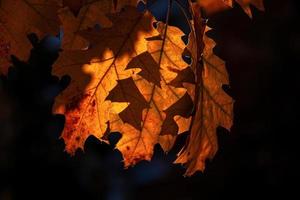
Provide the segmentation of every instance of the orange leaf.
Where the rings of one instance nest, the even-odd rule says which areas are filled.
[[[54,112],[65,114],[66,124],[62,137],[66,144],[66,150],[73,155],[78,148],[83,149],[84,143],[88,136],[93,135],[105,142],[109,132],[119,132],[123,135],[115,146],[123,154],[125,168],[136,163],[141,160],[150,160],[153,154],[154,145],[159,143],[166,152],[172,148],[178,134],[190,130],[189,138],[185,147],[180,153],[176,162],[187,165],[186,175],[191,175],[198,170],[204,170],[205,159],[214,157],[217,150],[216,128],[220,125],[230,129],[232,122],[232,100],[222,89],[222,85],[228,83],[228,77],[223,61],[213,54],[214,42],[206,36],[201,36],[201,15],[195,15],[194,21],[188,22],[193,26],[187,46],[182,40],[183,33],[179,28],[168,26],[168,17],[166,23],[158,22],[156,29],[151,25],[156,21],[149,12],[139,13],[134,8],[126,7],[122,12],[108,16],[113,26],[98,30],[94,29],[80,31],[75,33],[93,45],[86,51],[71,49],[64,51],[56,64],[55,71],[57,75],[69,74],[72,79],[72,83],[56,101]],[[181,58],[183,54],[191,55],[192,60],[191,67]],[[191,117],[195,100],[195,116]],[[200,65],[201,58],[204,66]],[[201,56],[203,50],[203,59]]]
[[[118,98],[110,99],[114,102],[126,99],[129,101],[129,106],[122,112],[119,115],[124,124],[117,124],[111,123],[113,131],[118,131],[122,133],[122,137],[115,147],[122,152],[124,158],[125,166],[133,165],[140,160],[150,160],[152,156],[154,145],[160,143],[165,151],[169,151],[172,146],[167,144],[172,144],[179,132],[179,127],[189,127],[190,120],[174,120],[174,116],[189,118],[191,114],[191,110],[193,106],[191,98],[187,93],[187,89],[183,87],[175,87],[171,84],[173,80],[177,78],[178,74],[189,68],[181,57],[183,51],[185,46],[181,38],[183,34],[178,28],[168,26],[159,22],[157,30],[160,34],[154,37],[148,38],[148,52],[136,56],[128,66],[127,70],[136,67],[141,68],[140,72],[131,76],[139,91],[131,89],[124,89],[123,95],[119,89],[117,93],[112,89],[113,94],[119,94]],[[147,103],[143,107],[139,109],[140,104],[134,103],[130,101],[136,92],[140,92]],[[129,108],[134,114],[129,114]],[[125,88],[125,85],[118,87],[122,87]],[[135,115],[139,112],[138,117]]]
[[[155,21],[149,12],[139,13],[133,8],[126,7],[124,11],[110,16],[113,27],[99,30],[90,30],[77,32],[95,46],[85,52],[71,49],[62,53],[57,63],[55,71],[58,75],[67,74],[71,75],[72,83],[62,95],[57,98],[54,111],[65,114],[66,118],[66,125],[62,136],[65,140],[67,152],[73,153],[79,148],[83,148],[84,142],[89,135],[94,135],[101,140],[107,130],[120,132],[122,137],[115,147],[122,152],[126,166],[131,165],[142,159],[150,160],[153,153],[153,148],[156,143],[160,143],[167,152],[173,145],[166,146],[172,143],[180,131],[187,131],[189,127],[191,111],[193,102],[182,83],[178,85],[178,81],[193,82],[193,76],[186,78],[178,74],[186,72],[189,68],[182,58],[182,54],[186,46],[181,39],[183,33],[177,28],[159,22],[156,29],[152,25]],[[82,69],[88,76],[80,75]],[[193,74],[191,69],[187,76]]]
[[[218,149],[216,130],[219,125],[228,129],[230,129],[232,125],[233,115],[233,100],[223,91],[222,86],[224,84],[229,84],[228,75],[226,70],[224,61],[222,60],[213,53],[213,49],[216,43],[205,34],[211,29],[200,23],[194,23],[194,28],[200,33],[197,35],[191,35],[190,40],[191,44],[198,42],[198,48],[188,48],[190,49],[195,61],[201,59],[202,62],[194,62],[193,68],[196,72],[197,78],[195,99],[196,105],[196,112],[192,120],[192,124],[189,136],[185,146],[178,155],[178,157],[175,162],[176,163],[184,164],[187,168],[185,175],[190,176],[199,170],[203,171],[205,167],[205,162],[207,158],[212,159],[216,153]],[[196,6],[194,7],[194,19],[199,22],[200,14]],[[202,40],[203,42],[203,56],[199,55],[202,51]],[[204,33],[202,38],[201,32],[205,28]]]
[[[71,153],[75,152],[77,148],[82,148],[86,139],[89,135],[94,135],[98,138],[101,139],[107,129],[107,124],[111,117],[119,113],[126,108],[128,103],[117,103],[113,104],[106,99],[109,93],[117,84],[118,80],[127,79],[133,74],[135,70],[126,70],[125,68],[132,58],[145,51],[147,47],[145,38],[152,36],[156,33],[152,25],[153,19],[149,13],[138,13],[135,8],[127,7],[122,13],[114,14],[110,17],[113,26],[109,28],[104,28],[99,31],[96,30],[84,31],[80,34],[95,45],[86,51],[74,50],[71,49],[63,52],[56,64],[54,71],[57,75],[69,74],[72,79],[71,84],[62,95],[57,98],[53,111],[65,114],[66,119],[66,123],[64,131],[62,135],[65,141],[67,151]]]

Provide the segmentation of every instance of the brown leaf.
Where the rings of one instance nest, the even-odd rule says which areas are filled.
[[[63,4],[64,7],[68,7],[70,10],[74,15],[75,16],[77,16],[81,8],[86,4],[87,0],[62,0]]]
[[[125,6],[134,6],[136,5],[138,0],[62,0],[63,2],[63,6],[65,6],[69,8],[75,16],[77,16],[81,9],[86,6],[93,3],[98,2],[106,13],[112,12],[118,12]]]
[[[41,37],[45,36],[45,34],[57,34],[59,30],[59,20],[57,16],[57,11],[61,6],[60,0],[20,0],[16,1],[8,0],[2,0],[0,4],[0,39],[2,46],[0,51],[7,51],[7,54],[13,54],[23,60],[27,59],[31,45],[27,38],[27,34],[34,32],[38,34]],[[1,52],[0,60],[0,64],[1,68],[0,71],[5,72],[10,64],[8,56],[4,56]]]
[[[147,80],[149,82],[151,82],[160,87],[160,80],[161,82],[159,67],[158,65],[153,58],[150,53],[146,52],[143,53],[137,56],[131,60],[127,67],[127,69],[141,68],[142,70],[137,74],[139,75],[143,78]]]
[[[83,50],[89,47],[89,42],[80,35],[80,32],[88,29],[89,28],[94,28],[95,25],[99,25],[103,28],[107,28],[112,26],[112,22],[106,17],[106,5],[99,1],[95,1],[97,2],[92,2],[83,6],[77,16],[77,17],[72,13],[70,9],[66,7],[60,10],[58,15],[63,26],[64,31],[63,46],[63,50]]]
[[[175,69],[175,72],[177,72],[177,75],[169,84],[175,87],[184,87],[184,83],[196,84],[195,83],[195,75],[190,67],[188,67],[186,68],[181,71],[176,71]]]
[[[198,62],[198,64],[194,65],[197,74],[196,95],[195,99],[196,105],[196,113],[192,120],[192,125],[189,137],[185,146],[178,155],[178,159],[174,162],[184,164],[187,168],[185,175],[190,176],[199,170],[203,171],[205,167],[205,162],[207,158],[212,159],[216,153],[218,148],[216,132],[217,127],[220,126],[230,129],[232,124],[233,112],[232,114],[233,106],[233,100],[222,90],[222,85],[229,83],[224,61],[222,60],[213,53],[213,49],[216,43],[206,35],[210,28],[206,27],[203,38],[203,43],[204,47],[203,51],[202,62]],[[198,56],[194,60],[200,59],[199,53],[195,48],[191,55]],[[199,30],[206,26],[203,24],[195,24],[195,29]],[[194,37],[190,37],[191,42],[202,36],[200,34]],[[199,13],[195,12],[195,18],[199,18]]]
[[[140,130],[142,129],[141,125],[142,117],[142,113],[144,109],[149,107],[147,102],[139,91],[132,78],[126,78],[128,79],[118,80],[117,86],[111,91],[106,99],[111,101],[114,102],[128,102],[128,107],[119,113],[119,115],[123,122],[131,124],[135,129]]]
[[[189,118],[192,114],[193,105],[194,105],[193,101],[189,94],[188,93],[184,93],[186,94],[170,107],[164,111],[166,114],[166,118],[163,123],[162,128],[161,135],[174,135],[181,133],[185,131],[179,131],[179,128],[177,123],[176,122],[175,116],[180,116],[185,118]],[[186,124],[189,125],[189,123]]]

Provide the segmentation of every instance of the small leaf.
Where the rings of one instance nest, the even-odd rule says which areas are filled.
[[[119,113],[120,118],[121,118],[124,123],[128,123],[138,130],[141,130],[142,113],[144,109],[148,107],[148,103],[140,93],[134,82],[132,78],[126,78],[128,79],[119,80],[116,87],[111,91],[106,99],[111,101],[114,102],[128,102],[128,107]]]
[[[146,52],[139,55],[132,59],[130,63],[128,64],[127,69],[141,68],[141,70],[138,74],[149,82],[151,82],[160,87],[160,82],[161,80],[160,75],[159,66],[152,57],[150,53]]]

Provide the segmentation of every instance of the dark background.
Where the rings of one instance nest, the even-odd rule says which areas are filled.
[[[89,138],[85,146],[85,153],[79,152],[72,158],[64,150],[63,141],[59,138],[64,122],[63,116],[52,116],[51,109],[54,97],[68,85],[69,78],[65,77],[60,80],[51,76],[51,66],[59,54],[46,49],[43,41],[38,41],[32,34],[30,38],[34,47],[28,62],[22,62],[13,57],[14,68],[10,70],[8,77],[1,76],[0,90],[0,200],[21,199],[103,199],[107,200],[140,199],[174,199],[179,200],[241,198],[282,197],[286,199],[298,194],[299,183],[298,146],[298,126],[299,114],[296,110],[298,102],[297,97],[299,90],[298,65],[300,58],[299,6],[292,1],[266,0],[264,13],[253,8],[253,20],[249,19],[237,5],[232,9],[214,16],[208,24],[214,29],[209,34],[217,43],[215,53],[226,61],[226,66],[230,75],[231,87],[225,89],[235,100],[235,114],[234,125],[230,133],[221,128],[218,131],[220,148],[215,158],[208,162],[204,173],[198,173],[189,178],[183,177],[184,167],[171,164],[175,157],[175,151],[180,149],[186,136],[180,137],[174,151],[166,156],[158,146],[152,162],[143,162],[127,170],[123,170],[121,155],[110,146],[101,143],[95,138]],[[117,141],[117,134],[109,138],[113,143]]]

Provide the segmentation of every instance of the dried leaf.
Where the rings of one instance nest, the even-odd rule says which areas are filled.
[[[197,56],[194,60],[202,60],[202,63],[198,62],[195,67],[197,78],[195,103],[196,101],[196,113],[192,120],[192,125],[189,137],[185,146],[178,155],[178,157],[175,163],[184,164],[187,168],[185,175],[190,176],[199,170],[203,171],[205,167],[205,162],[207,158],[212,159],[216,153],[218,148],[216,130],[219,125],[230,130],[233,118],[233,100],[223,91],[222,86],[224,84],[229,84],[228,75],[226,70],[224,61],[222,60],[213,53],[213,49],[216,43],[205,34],[210,30],[205,24],[195,23],[195,27],[199,32],[205,28],[203,36],[203,55],[200,57],[201,50],[193,49],[192,55]],[[200,42],[201,34],[190,38],[190,42],[196,41]],[[194,8],[195,14],[195,18],[200,18],[200,14]],[[198,48],[202,48],[200,44]]]
[[[107,135],[111,132],[119,132],[123,135],[115,147],[122,153],[125,167],[131,166],[142,160],[150,160],[153,154],[154,145],[160,144],[164,151],[168,152],[173,146],[178,134],[189,131],[188,139],[175,162],[187,166],[186,176],[190,176],[199,170],[203,171],[205,167],[205,161],[214,157],[218,148],[216,130],[218,126],[223,126],[229,130],[232,124],[233,100],[222,90],[222,85],[230,83],[224,62],[212,52],[216,44],[206,33],[210,31],[202,18],[200,8],[204,9],[207,15],[213,14],[232,7],[234,0],[201,0],[191,6],[193,20],[188,15],[184,15],[191,29],[187,46],[182,39],[184,34],[180,28],[169,25],[170,10],[174,1],[168,1],[167,17],[161,17],[166,22],[156,21],[149,11],[141,13],[134,7],[138,0],[22,0],[18,1],[2,0],[0,4],[0,65],[8,66],[8,57],[11,52],[22,59],[26,59],[30,44],[26,42],[26,35],[31,32],[35,32],[41,37],[47,33],[55,34],[59,31],[60,22],[63,27],[64,35],[62,47],[63,51],[54,67],[54,75],[61,76],[67,74],[71,76],[72,81],[66,90],[57,97],[53,109],[54,113],[64,114],[66,119],[64,130],[61,136],[65,141],[67,153],[74,154],[77,149],[83,149],[85,141],[89,136],[93,135],[102,141],[107,142]],[[252,4],[263,11],[262,0],[235,0],[249,17],[253,17],[249,6]],[[185,12],[179,0],[175,2],[181,12]],[[187,62],[183,58],[191,59],[191,63]]]
[[[115,147],[122,152],[124,159],[125,167],[132,165],[141,160],[150,160],[152,156],[154,145],[160,143],[166,152],[173,146],[165,144],[172,144],[179,132],[179,128],[183,125],[175,122],[181,122],[173,120],[175,116],[189,118],[191,114],[191,110],[193,106],[193,102],[187,93],[187,89],[183,87],[176,88],[170,84],[178,75],[182,71],[189,67],[181,57],[185,45],[181,38],[183,34],[181,30],[172,26],[167,27],[164,23],[159,23],[157,29],[159,35],[147,39],[148,41],[148,52],[139,55],[133,59],[133,62],[129,63],[127,69],[137,67],[141,69],[141,72],[132,76],[133,80],[146,101],[147,105],[138,116],[134,115],[129,115],[129,108],[134,112],[142,111],[136,108],[136,103],[133,107],[128,106],[120,115],[122,122],[132,122],[130,123],[118,124],[111,123],[112,127],[111,130],[122,132],[122,137]],[[117,94],[124,95],[124,99],[130,100],[136,91],[132,90],[122,94]],[[188,119],[184,122],[188,128],[190,122]],[[127,113],[122,116],[123,112]]]
[[[66,120],[66,124],[62,136],[66,144],[66,150],[71,153],[75,152],[77,148],[82,148],[86,139],[89,135],[95,135],[100,140],[107,129],[107,124],[112,115],[117,114],[126,108],[129,103],[117,103],[113,104],[106,99],[109,93],[117,84],[119,80],[130,78],[134,71],[125,69],[132,58],[146,51],[147,49],[145,38],[155,35],[155,29],[151,26],[155,19],[148,13],[138,13],[135,8],[127,7],[122,13],[115,14],[110,17],[113,26],[109,28],[104,28],[99,31],[93,29],[89,31],[81,32],[83,36],[94,44],[93,48],[88,49],[87,51],[71,50],[64,51],[61,55],[55,67],[55,74],[59,75],[68,74],[71,76],[72,80],[71,84],[62,95],[57,98],[54,111],[60,113],[65,114]]]
[[[77,32],[95,46],[83,53],[71,49],[63,53],[56,65],[56,74],[70,74],[73,81],[69,88],[56,100],[55,112],[64,113],[66,117],[66,125],[62,136],[65,140],[67,152],[73,153],[79,148],[83,148],[84,142],[88,136],[92,134],[101,139],[108,128],[112,132],[117,131],[121,133],[122,137],[116,146],[123,154],[125,166],[131,165],[142,159],[150,160],[153,153],[153,146],[160,141],[163,147],[177,136],[179,131],[187,131],[190,122],[189,118],[191,113],[192,101],[183,85],[178,84],[178,80],[193,82],[193,76],[188,78],[178,74],[188,71],[188,66],[181,57],[186,46],[181,38],[183,34],[181,30],[158,22],[156,30],[152,25],[156,21],[148,12],[138,13],[135,9],[127,7],[123,12],[110,16],[113,26],[99,30],[92,29],[87,31]],[[83,64],[83,71],[90,73],[91,77],[83,77],[80,73]],[[186,75],[192,75],[191,71]],[[67,58],[74,58],[73,61]]]
[[[152,25],[156,20],[148,13],[139,13],[134,9],[128,7],[120,13],[111,15],[112,27],[98,30],[94,29],[83,31],[77,33],[91,43],[93,47],[84,52],[72,49],[63,52],[55,70],[58,75],[67,74],[71,75],[73,81],[69,87],[56,101],[55,111],[66,115],[66,124],[62,136],[66,144],[66,150],[73,155],[78,148],[83,148],[84,143],[88,136],[93,135],[101,140],[105,140],[107,131],[119,132],[123,135],[115,146],[123,155],[125,168],[136,163],[141,160],[150,160],[153,154],[154,145],[159,143],[166,152],[171,149],[178,134],[189,130],[192,119],[191,131],[187,145],[181,152],[176,162],[186,164],[188,168],[185,175],[190,175],[199,170],[203,170],[205,159],[213,157],[217,150],[216,127],[221,125],[229,129],[232,122],[232,100],[222,89],[222,84],[228,84],[228,78],[223,61],[214,55],[212,50],[215,43],[205,35],[203,45],[201,45],[203,37],[194,33],[201,31],[201,17],[192,23],[195,28],[190,35],[189,43],[187,47],[182,40],[183,33],[180,29],[161,22],[156,23],[156,29]],[[185,52],[193,59],[190,68],[182,57]],[[199,66],[199,57],[202,53],[203,46],[205,46],[203,53],[203,67]],[[194,102],[196,102],[195,115],[191,120]],[[86,74],[82,76],[82,71]],[[195,86],[195,77],[197,81]]]

